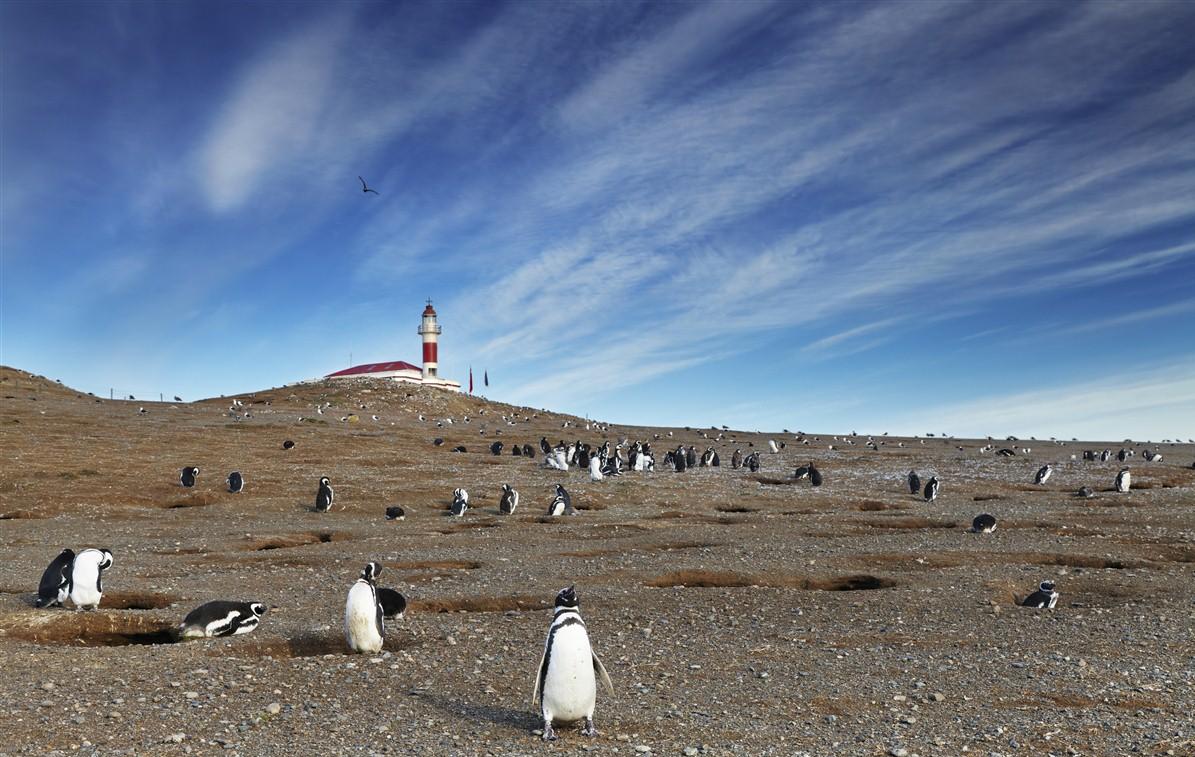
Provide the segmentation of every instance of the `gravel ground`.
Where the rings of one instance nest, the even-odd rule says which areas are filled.
[[[1195,445],[1159,444],[1163,463],[1133,458],[1134,491],[1108,492],[1120,464],[1071,461],[1085,449],[1121,448],[1121,443],[1022,441],[1032,451],[1006,459],[978,452],[986,440],[888,439],[878,452],[823,433],[807,446],[777,431],[787,448],[769,455],[764,434],[677,429],[589,428],[579,419],[429,390],[366,382],[288,387],[240,397],[252,417],[234,421],[229,398],[184,404],[99,400],[11,369],[0,369],[0,532],[5,550],[0,566],[0,754],[295,754],[1048,755],[1194,754]],[[558,742],[542,744],[530,696],[555,591],[575,582],[592,641],[614,680],[616,696],[599,695],[596,739],[565,725]],[[538,440],[651,438],[659,456],[680,441],[719,449],[724,467],[590,482],[582,471],[556,472],[539,467]],[[37,610],[31,605],[41,571],[64,546],[110,548],[115,556],[99,611]],[[384,652],[374,656],[348,654],[341,631],[345,593],[369,559],[384,563],[379,584],[400,589],[411,602],[406,618],[388,626]],[[256,632],[237,638],[169,643],[168,632],[191,608],[212,599],[261,600],[270,608]],[[910,468],[942,478],[942,493],[932,505],[908,494],[903,479]],[[1062,598],[1053,612],[1016,606],[1042,580],[1056,580]],[[583,511],[573,518],[543,518],[555,484],[564,482]],[[333,513],[311,511],[319,476],[329,475],[337,494]],[[819,489],[788,480],[794,468],[813,459],[827,480]],[[730,469],[734,447],[763,452],[760,474]],[[507,481],[521,492],[520,510],[509,518],[496,513],[500,486]],[[457,485],[469,488],[473,508],[459,521],[443,514]],[[488,453],[494,439],[535,446],[537,460]],[[971,518],[984,511],[1000,519],[993,535],[967,534]],[[1049,460],[1059,464],[1047,486],[1032,485],[1035,469]],[[233,469],[245,474],[245,492],[227,494],[223,478]],[[194,490],[176,483],[183,465],[201,466]],[[407,509],[406,521],[386,522],[382,511],[395,503]],[[1098,492],[1092,501],[1070,496],[1084,483]]]

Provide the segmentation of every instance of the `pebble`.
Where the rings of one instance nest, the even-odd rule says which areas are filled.
[[[637,753],[644,754],[650,753],[652,750],[651,746],[641,744],[635,746],[633,750]]]
[[[942,693],[936,692],[930,694],[930,699],[935,702],[939,702],[944,701],[945,697]]]
[[[699,750],[695,747],[690,746],[684,748],[683,753],[687,757],[693,757],[698,754]]]
[[[169,743],[179,743],[183,742],[186,737],[185,734],[180,732],[172,734],[166,737],[163,741]]]
[[[892,748],[889,752],[890,757],[909,757],[909,753],[908,750],[902,747],[897,748]]]
[[[266,706],[266,711],[271,715],[276,715],[280,713],[281,709],[280,703],[276,702],[272,702]]]

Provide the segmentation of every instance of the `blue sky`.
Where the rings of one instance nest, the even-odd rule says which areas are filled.
[[[795,430],[1155,438],[1195,436],[1195,39],[1195,2],[629,3],[0,3],[2,361],[90,390],[202,397],[283,384],[363,362],[420,357],[416,328],[424,297],[434,297],[443,327],[441,373],[460,379],[488,368],[493,398],[624,422]],[[359,173],[382,194],[362,194]]]

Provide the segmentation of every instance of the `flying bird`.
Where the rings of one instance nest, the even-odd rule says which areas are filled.
[[[367,193],[371,192],[375,194],[379,194],[375,189],[369,188],[365,180],[360,176],[358,177],[362,184],[363,189],[363,193]]]

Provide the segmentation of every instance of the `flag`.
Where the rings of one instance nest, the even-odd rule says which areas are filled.
[[[489,386],[488,377],[488,371],[487,369],[484,373],[484,384],[487,388]]]
[[[472,394],[474,389],[473,382],[473,376],[471,366],[469,372],[469,393]]]

